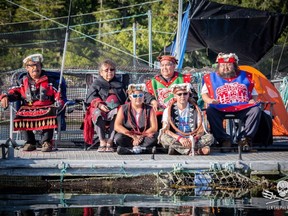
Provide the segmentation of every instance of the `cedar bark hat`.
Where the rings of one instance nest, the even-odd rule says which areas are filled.
[[[237,65],[239,60],[238,57],[235,53],[224,54],[226,53],[219,53],[216,59],[216,62],[219,63],[237,63]]]
[[[128,94],[130,94],[135,91],[144,91],[142,92],[146,91],[146,86],[143,82],[142,84],[129,84],[127,91]]]
[[[27,62],[30,61],[37,63],[39,62],[42,63],[44,59],[43,58],[42,54],[34,54],[27,56],[23,61],[23,62],[25,66]]]
[[[178,64],[178,60],[173,56],[168,55],[165,55],[161,56],[157,57],[157,58],[160,62],[164,60],[170,61],[171,62],[175,64]]]
[[[191,89],[192,87],[190,83],[184,83],[180,84],[174,84],[170,87],[172,90],[173,94],[177,93],[178,91],[182,91],[191,92]]]

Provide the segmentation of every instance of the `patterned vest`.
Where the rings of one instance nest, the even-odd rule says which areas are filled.
[[[190,83],[191,79],[191,75],[189,74],[184,74],[184,75],[177,72],[174,72],[174,76],[173,77],[169,82],[165,82],[165,81],[161,79],[159,75],[156,76],[151,79],[151,82],[148,82],[147,85],[148,92],[153,95],[154,95],[159,104],[160,109],[163,110],[167,107],[169,102],[174,96],[169,87],[174,84],[189,83]]]
[[[181,121],[182,126],[181,124],[180,126],[179,115],[179,110],[177,107],[176,103],[175,102],[172,106],[170,116],[171,114],[171,119],[174,123],[177,128],[186,133],[188,133],[195,130],[197,127],[197,117],[198,113],[194,106],[191,104],[189,104],[189,118],[183,123],[183,118]],[[172,128],[174,127],[170,127],[170,130],[175,133],[177,132]],[[188,124],[186,126],[182,124]],[[185,129],[185,131],[182,130]]]
[[[212,73],[205,75],[203,79],[206,84],[210,98],[219,100],[220,104],[209,104],[212,106],[222,111],[226,112],[230,112],[239,111],[250,107],[257,106],[254,104],[247,104],[252,97],[252,91],[254,87],[254,84],[252,80],[252,74],[244,71],[240,71],[239,75],[237,77],[229,79],[224,79],[220,77],[217,73]]]

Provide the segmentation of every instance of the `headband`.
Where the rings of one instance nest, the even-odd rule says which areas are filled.
[[[157,57],[158,61],[160,61],[160,62],[165,60],[173,62],[174,64],[178,64],[178,60],[173,56],[163,55],[165,56],[161,56]]]
[[[216,59],[216,62],[221,63],[237,63],[237,65],[239,60],[238,57],[235,53],[224,54],[226,53],[219,53]]]

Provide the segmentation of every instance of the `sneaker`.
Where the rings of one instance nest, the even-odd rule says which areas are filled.
[[[118,146],[117,149],[117,153],[120,155],[126,155],[134,153],[132,151],[132,150],[126,147],[124,147]]]
[[[51,152],[52,150],[52,144],[50,142],[46,141],[42,144],[42,146],[41,151],[44,152]]]
[[[231,141],[229,140],[223,140],[225,141],[221,142],[221,147],[220,151],[223,153],[226,153],[231,152]]]
[[[132,149],[133,153],[138,154],[140,154],[142,151],[141,146],[134,146]]]
[[[36,145],[34,145],[29,143],[25,143],[25,145],[23,147],[23,151],[32,151],[36,150]]]
[[[242,151],[245,152],[249,152],[251,149],[250,148],[252,141],[251,143],[251,138],[248,137],[244,137],[246,138],[242,138],[239,142],[238,140],[238,145],[242,147]]]

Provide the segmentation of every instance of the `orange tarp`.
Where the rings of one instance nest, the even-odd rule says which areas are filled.
[[[255,88],[258,93],[258,97],[260,101],[267,102],[275,102],[275,105],[273,107],[273,117],[274,115],[273,124],[273,136],[288,136],[288,114],[280,94],[276,88],[273,85],[261,72],[254,68],[250,66],[240,66],[239,68],[242,70],[249,72],[253,74],[253,79],[255,84]],[[267,107],[266,110],[270,111],[269,107]]]

